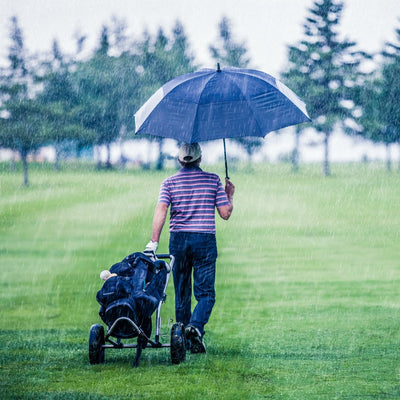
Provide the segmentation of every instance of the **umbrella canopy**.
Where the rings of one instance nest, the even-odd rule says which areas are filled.
[[[251,136],[263,137],[268,133],[288,126],[310,121],[305,105],[289,88],[273,77],[261,71],[228,67],[221,69],[203,69],[196,72],[178,76],[161,87],[135,114],[136,134],[145,134],[175,139],[187,143],[193,143],[224,138]]]

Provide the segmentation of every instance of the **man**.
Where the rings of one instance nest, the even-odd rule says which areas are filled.
[[[201,160],[201,149],[198,143],[190,144],[183,143],[179,150],[178,160],[182,167],[176,174],[164,180],[161,185],[159,199],[154,214],[152,235],[151,240],[146,247],[145,252],[156,253],[159,240],[166,218],[168,209],[170,206],[170,234],[169,251],[175,258],[173,273],[175,293],[175,305],[176,321],[185,324],[186,337],[192,353],[205,353],[205,346],[203,341],[204,327],[208,321],[215,302],[215,266],[217,255],[217,248],[215,234],[215,207],[222,219],[228,220],[233,210],[233,198],[235,187],[227,178],[224,189],[218,175],[205,172],[199,167]],[[193,271],[193,290],[197,303],[192,314],[191,309],[192,279]]]

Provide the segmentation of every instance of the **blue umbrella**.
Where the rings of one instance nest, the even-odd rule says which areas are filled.
[[[291,90],[278,80],[266,73],[256,70],[228,67],[220,69],[219,64],[217,69],[203,69],[196,72],[179,76],[166,83],[158,91],[154,93],[135,115],[136,134],[145,134],[167,138],[171,138],[186,143],[193,143],[210,140],[250,136],[263,137],[268,133],[289,126],[310,121],[305,105]],[[226,176],[227,172],[225,139],[224,141]]]

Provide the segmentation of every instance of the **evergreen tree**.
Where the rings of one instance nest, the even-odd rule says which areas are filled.
[[[218,25],[219,35],[215,45],[210,45],[209,48],[212,57],[215,61],[220,63],[221,67],[230,66],[241,68],[246,68],[250,62],[250,59],[247,54],[247,50],[244,42],[236,42],[232,33],[231,23],[227,17],[223,17]]]
[[[10,34],[11,44],[9,48],[9,52],[8,57],[10,63],[11,77],[15,82],[16,84],[21,82],[28,74],[26,54],[24,44],[23,34],[18,22],[18,18],[14,15],[11,19],[11,27]],[[27,90],[26,84],[24,85],[23,92],[25,94]]]
[[[305,47],[300,45],[301,46],[290,46],[288,51],[289,67],[287,71],[281,74],[283,81],[297,94],[303,99],[308,90],[309,82],[309,77],[306,73],[309,71],[303,66],[307,65],[309,56],[308,52],[304,51]],[[310,126],[307,124],[300,124],[295,126],[295,145],[291,157],[293,171],[297,172],[299,168],[300,150],[299,151],[300,143],[300,138],[303,130]],[[303,48],[303,51],[300,49]]]
[[[28,90],[30,79],[27,64],[28,63],[27,56],[24,45],[23,33],[19,25],[17,17],[13,16],[10,20],[10,43],[8,55],[9,66],[5,68],[2,68],[0,92],[1,95],[0,100],[3,105],[7,101],[16,101],[24,99],[28,97]]]
[[[7,103],[7,110],[9,114],[8,118],[0,119],[0,144],[5,147],[17,151],[21,158],[23,165],[24,183],[25,187],[29,185],[28,172],[28,155],[49,141],[50,137],[50,130],[46,123],[46,117],[43,113],[42,107],[33,99],[26,99],[16,102]]]
[[[139,46],[141,76],[142,86],[140,93],[142,100],[142,104],[157,90],[168,81],[180,75],[193,72],[195,68],[193,61],[194,59],[190,51],[190,47],[182,24],[177,20],[172,32],[172,37],[167,37],[161,27],[154,38],[149,33],[145,32]],[[155,136],[152,140],[158,143],[159,151],[159,157],[157,161],[156,169],[162,169],[164,164],[163,143],[163,139]]]
[[[74,68],[74,63],[65,57],[62,52],[56,40],[53,43],[51,58],[47,62],[43,63],[44,74],[40,79],[43,85],[43,91],[38,95],[36,99],[43,108],[43,112],[47,117],[46,122],[49,126],[51,130],[51,139],[54,144],[56,152],[55,168],[58,169],[61,154],[71,149],[72,145],[80,148],[93,142],[94,136],[94,132],[85,128],[81,125],[77,114],[78,96],[77,90],[74,86],[70,70]]]
[[[359,129],[358,133],[365,138],[377,143],[381,143],[385,144],[387,151],[387,169],[391,170],[390,149],[391,140],[390,138],[387,127],[384,121],[384,116],[386,105],[383,88],[384,84],[382,78],[378,76],[374,76],[365,82],[363,86],[359,88],[357,99],[357,103],[361,109],[361,114],[357,120]]]
[[[129,43],[127,31],[127,25],[124,20],[113,17],[110,24],[109,33],[110,43],[110,47],[113,53],[112,55],[119,56],[122,54],[129,52]]]
[[[107,26],[103,26],[100,37],[99,47],[91,59],[78,65],[73,75],[74,83],[78,89],[78,104],[74,110],[79,116],[81,123],[88,132],[95,132],[94,144],[100,146],[105,146],[107,150],[107,156],[106,167],[111,169],[111,144],[117,140],[123,130],[126,107],[126,101],[127,96],[135,96],[128,92],[130,85],[125,85],[128,74],[133,81],[137,75],[134,69],[135,66],[126,62],[126,57],[114,57],[109,55],[110,49],[109,35]],[[101,166],[100,159],[98,165]]]
[[[343,126],[346,118],[354,119],[352,112],[353,88],[359,75],[359,65],[366,55],[353,50],[355,43],[345,39],[340,39],[337,29],[341,19],[344,2],[335,0],[321,0],[315,2],[309,10],[309,14],[304,25],[305,38],[298,45],[289,47],[289,59],[290,65],[288,71],[283,75],[288,86],[298,92],[304,99],[313,122],[312,126],[324,136],[324,165],[323,170],[325,175],[330,175],[329,156],[329,145],[330,137],[335,128]]]
[[[230,66],[240,68],[247,68],[250,62],[250,59],[247,54],[247,50],[244,42],[239,42],[235,41],[230,22],[227,17],[223,17],[218,25],[219,35],[215,45],[210,45],[209,48],[212,58],[223,67],[224,66]],[[243,147],[248,155],[249,165],[250,167],[251,158],[255,151],[261,147],[263,143],[263,139],[258,137],[250,137],[247,136],[231,139]]]
[[[3,71],[0,90],[1,108],[0,129],[0,146],[9,148],[19,153],[23,164],[24,183],[27,187],[29,183],[28,174],[28,157],[29,153],[36,150],[49,139],[49,132],[43,120],[40,108],[32,99],[35,91],[33,85],[33,71],[30,71],[28,65],[28,57],[25,50],[23,36],[16,17],[11,17],[10,39],[11,43],[8,55],[9,67]]]
[[[360,115],[357,121],[359,128],[358,133],[376,143],[383,143],[387,149],[387,169],[391,171],[391,164],[390,145],[394,143],[400,143],[400,104],[399,100],[400,92],[400,29],[396,29],[397,43],[386,43],[381,55],[383,59],[377,70],[372,73],[370,78],[361,86],[357,87],[357,104],[360,108]]]
[[[383,83],[382,88],[382,94],[384,109],[381,118],[386,128],[386,140],[391,143],[398,143],[400,146],[400,28],[395,29],[396,37],[395,42],[387,42],[382,53],[384,60],[382,68],[382,79]]]
[[[191,51],[189,42],[183,26],[181,22],[177,20],[173,28],[172,33],[172,44],[171,51],[172,57],[171,57],[174,62],[174,76],[178,76],[186,73],[193,72],[197,67],[194,63],[194,57]]]
[[[193,63],[194,58],[191,54],[186,34],[181,23],[177,21],[172,32],[172,37],[167,36],[161,27],[153,38],[148,32],[144,33],[143,38],[138,47],[140,68],[142,71],[142,82],[144,89],[141,94],[144,101],[161,86],[170,80],[180,75],[194,71],[195,67]]]

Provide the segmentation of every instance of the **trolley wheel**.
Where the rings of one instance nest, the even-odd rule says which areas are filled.
[[[102,325],[98,324],[93,324],[90,329],[89,340],[89,358],[90,364],[95,364],[104,363],[105,351],[103,347],[105,343],[104,334],[104,329]]]
[[[186,345],[185,340],[184,327],[182,323],[174,323],[171,329],[171,341],[170,345],[171,355],[171,360],[173,364],[178,364],[185,361],[186,355]]]

